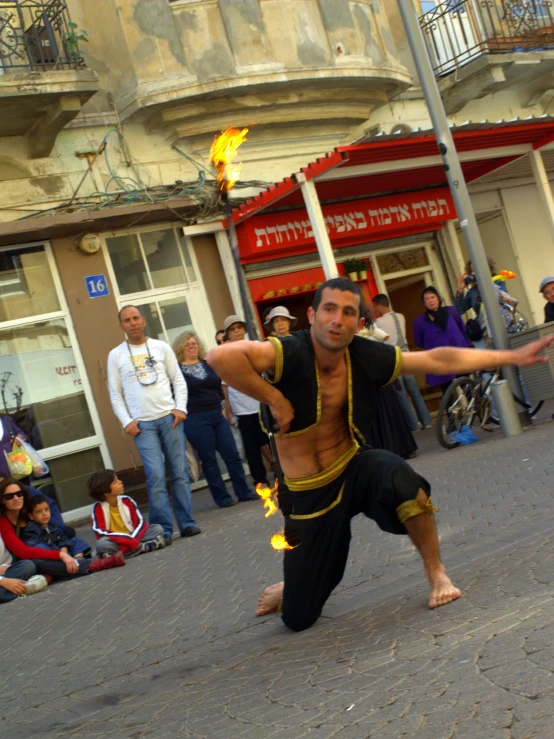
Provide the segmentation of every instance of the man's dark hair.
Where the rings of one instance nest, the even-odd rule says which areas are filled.
[[[390,307],[390,303],[389,299],[386,294],[378,294],[373,298],[373,302],[375,305],[379,305],[385,307]]]
[[[491,257],[487,257],[487,261],[490,272],[493,278],[497,273],[496,263],[494,261]],[[470,259],[465,266],[465,273],[469,275],[473,272],[473,265]]]
[[[43,503],[50,505],[48,499],[44,494],[38,493],[39,494],[32,495],[29,499],[27,505],[27,509],[29,513],[33,513],[34,509],[39,505]]]
[[[89,493],[92,498],[97,501],[103,502],[105,494],[110,493],[112,483],[115,481],[117,475],[115,471],[111,469],[105,469],[93,473],[90,477],[87,484]]]
[[[323,291],[327,288],[344,292],[348,291],[359,297],[359,314],[361,317],[366,309],[364,297],[358,285],[347,278],[340,277],[330,279],[325,282],[316,290],[312,303],[312,307],[314,311],[317,311],[321,302]]]
[[[119,310],[118,315],[118,319],[121,324],[121,315],[123,311],[129,308],[132,308],[138,311],[140,315],[144,318],[144,316],[139,307],[130,304],[124,306]]]

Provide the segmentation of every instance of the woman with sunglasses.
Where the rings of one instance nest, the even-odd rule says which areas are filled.
[[[218,451],[226,464],[236,496],[240,502],[259,500],[258,496],[249,488],[231,429],[223,415],[221,405],[224,398],[220,379],[205,360],[206,352],[196,333],[188,331],[177,337],[172,345],[188,388],[188,414],[183,426],[186,438],[196,448],[214,502],[221,508],[231,507],[235,503],[225,487],[217,461],[216,451]]]
[[[32,560],[36,568],[37,573],[50,577],[55,580],[62,580],[87,575],[101,570],[124,565],[125,561],[121,552],[101,560],[92,561],[86,559],[76,560],[66,552],[29,546],[22,541],[24,530],[29,520],[27,512],[27,505],[29,494],[25,487],[19,482],[11,478],[5,478],[0,485],[0,535],[5,547],[12,556],[26,560]]]

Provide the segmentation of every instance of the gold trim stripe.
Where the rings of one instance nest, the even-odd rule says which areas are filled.
[[[285,476],[285,481],[290,490],[297,492],[308,491],[323,487],[337,479],[357,453],[359,449],[359,445],[354,439],[352,446],[340,457],[326,469],[311,476],[300,478],[289,478]]]
[[[335,507],[340,504],[342,499],[346,483],[346,480],[341,485],[339,493],[336,499],[328,506],[324,509],[320,511],[310,514],[291,514],[290,517],[291,519],[300,520],[312,519],[323,515],[327,513]]]
[[[403,524],[410,518],[426,513],[433,515],[435,512],[439,512],[440,509],[434,506],[430,497],[429,497],[425,503],[422,503],[417,499],[406,501],[397,507],[396,512],[400,523]]]
[[[396,356],[395,365],[393,372],[390,378],[386,384],[385,382],[385,386],[391,384],[397,379],[401,372],[403,365],[403,358],[401,348],[397,346],[395,348],[396,352]]]
[[[282,378],[284,363],[283,345],[276,337],[270,336],[265,340],[271,342],[275,350],[275,369],[272,380],[267,373],[265,373],[265,379],[271,384],[278,383]]]

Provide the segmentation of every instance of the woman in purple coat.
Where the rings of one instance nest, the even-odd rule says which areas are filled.
[[[449,346],[467,348],[473,348],[473,344],[469,340],[465,333],[465,325],[454,307],[450,306],[443,306],[437,290],[433,286],[429,286],[423,292],[421,297],[427,311],[417,317],[414,322],[414,341],[416,345],[425,350],[431,349],[436,347]],[[440,384],[443,394],[456,375],[426,375],[426,381],[429,386],[436,386]]]

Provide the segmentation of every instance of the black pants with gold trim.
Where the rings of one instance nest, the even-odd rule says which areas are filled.
[[[363,448],[352,460],[342,474],[332,483],[313,490],[298,492],[292,491],[295,525],[299,527],[302,543],[296,548],[284,553],[284,592],[282,616],[285,625],[296,631],[304,630],[315,623],[333,589],[340,583],[345,570],[351,537],[350,521],[355,515],[363,514],[376,522],[382,530],[393,534],[406,535],[406,529],[398,519],[397,508],[408,501],[415,499],[420,488],[430,495],[430,485],[401,458],[387,451]]]

